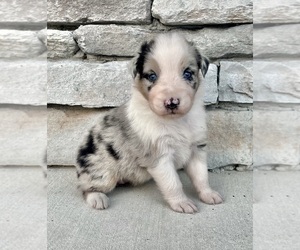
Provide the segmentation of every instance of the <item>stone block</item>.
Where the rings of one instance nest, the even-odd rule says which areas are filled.
[[[233,102],[242,103],[253,103],[253,78],[252,74],[253,70],[253,65],[252,61],[221,61],[220,64],[219,87],[219,101]]]
[[[261,110],[255,109],[253,112],[253,156],[254,166],[257,167],[275,165],[292,166],[299,165],[300,161],[300,111],[298,110]]]
[[[0,103],[5,104],[42,105],[47,105],[47,60],[27,59],[23,59],[15,61],[9,60],[0,60]]]
[[[129,99],[132,80],[131,76],[128,71],[127,66],[128,62],[110,62],[102,64],[98,62],[72,61],[60,61],[54,62],[48,61],[48,103],[55,104],[80,105],[88,107],[106,107],[119,106]]]
[[[0,30],[0,58],[32,58],[40,55],[46,51],[46,46],[40,40],[37,35],[37,31],[14,30],[4,29]]]
[[[135,1],[125,0],[96,1],[74,0],[76,1],[60,0],[48,0],[48,22],[53,23],[92,23],[96,22],[101,23],[127,23],[134,24],[151,23],[151,0],[139,0]]]
[[[18,106],[14,106],[0,105],[0,115],[1,119],[0,128],[0,165],[42,165],[46,151],[47,143],[47,117],[46,106],[42,107]]]
[[[282,0],[254,0],[253,9],[253,22],[256,23],[295,23],[300,22],[300,5],[299,0],[288,0],[290,1]]]
[[[209,111],[207,114],[208,136],[207,150],[208,154],[208,167],[212,169],[218,167],[222,167],[230,165],[244,165],[248,166],[252,165],[252,111],[245,111],[223,110],[222,109]]]
[[[254,76],[254,83],[253,87],[254,91],[254,101],[272,102],[285,103],[300,103],[300,85],[299,81],[300,75],[299,76],[300,68],[300,60],[289,60],[291,61],[284,60],[268,61],[254,60],[253,64]]]
[[[206,75],[204,81],[204,92],[205,90],[204,101],[205,105],[214,104],[216,104],[218,99],[218,88],[217,84],[218,72],[218,67],[214,64],[210,64]]]
[[[253,5],[252,0],[242,0],[226,1],[206,0],[202,1],[176,0],[165,1],[161,0],[154,0],[152,8],[152,13],[153,17],[159,19],[163,24],[170,25],[188,25],[211,24],[241,23],[248,23],[252,22],[252,7]]]
[[[252,113],[245,111],[234,111],[214,110],[208,112],[208,158],[209,168],[215,168],[233,164],[252,165]],[[89,130],[103,111],[95,109],[85,109],[78,107],[68,107],[57,106],[48,108],[48,165],[75,165],[76,153],[85,133]]]
[[[123,26],[117,25],[111,24],[113,25],[89,25],[81,26],[76,30],[74,32],[74,37],[78,44],[80,48],[84,53],[93,55],[122,56],[135,56],[138,52],[142,43],[152,37],[152,33],[148,30],[144,28],[133,26]]]
[[[119,61],[109,62],[102,64],[98,62],[74,61],[69,61],[64,60],[60,61],[48,61],[48,103],[53,104],[79,105],[87,107],[109,107],[118,106],[124,103],[130,98],[131,90],[132,78],[129,72],[128,67],[129,61]],[[211,64],[209,68],[205,82],[206,89],[206,93],[204,101],[208,104],[216,103],[217,99],[217,65]]]
[[[139,26],[102,25],[86,25],[80,27],[74,31],[74,37],[82,51],[88,54],[96,55],[119,56],[135,56],[139,50],[142,43],[157,34]],[[252,35],[253,29],[252,25],[242,25],[228,28],[202,28],[204,29],[194,31],[190,30],[176,30],[182,33],[189,41],[193,41],[197,48],[208,57],[217,59],[235,56],[252,56],[252,43],[253,39]],[[127,41],[121,43],[119,41]]]
[[[255,28],[253,32],[253,44],[254,42],[253,49],[254,57],[257,58],[285,57],[300,57],[300,31],[299,33],[300,28],[300,24],[286,24],[284,25],[278,25],[269,27],[261,28]]]
[[[74,39],[73,40],[73,35],[71,31],[50,30],[48,28],[47,33],[47,49],[48,55],[47,53],[48,58],[66,58],[74,56],[75,54],[79,49],[79,48]]]
[[[46,24],[47,20],[47,0],[29,0],[31,1],[17,0],[12,1],[10,0],[0,0],[0,23],[18,23],[22,24],[27,23],[42,23]]]

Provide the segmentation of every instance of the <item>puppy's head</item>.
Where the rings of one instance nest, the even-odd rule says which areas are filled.
[[[200,84],[208,69],[209,63],[208,59],[201,55],[194,46],[177,33],[170,33],[166,34],[161,34],[149,42],[145,42],[141,47],[138,55],[133,62],[133,69],[134,85],[139,92],[145,97],[148,102],[151,109],[159,116],[174,117],[182,116],[188,113],[192,106],[195,94]]]

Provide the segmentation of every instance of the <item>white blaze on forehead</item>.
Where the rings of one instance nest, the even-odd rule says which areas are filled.
[[[180,72],[184,67],[188,67],[192,64],[197,65],[193,51],[193,49],[187,42],[183,37],[176,33],[171,33],[167,34],[163,34],[158,36],[155,41],[152,53],[152,57],[157,63],[160,69],[164,72],[169,72],[167,71],[176,72]]]

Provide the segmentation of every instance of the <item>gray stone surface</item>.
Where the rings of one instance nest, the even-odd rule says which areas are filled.
[[[30,58],[35,57],[40,55],[46,51],[46,46],[40,40],[37,35],[38,31],[15,30],[4,29],[0,29],[0,58]]]
[[[8,0],[0,0],[0,23],[38,23],[42,22],[46,24],[47,20],[47,1],[45,0]]]
[[[300,248],[299,234],[300,216],[299,203],[300,205],[300,171],[287,172],[265,171],[255,171],[253,174],[253,196],[254,200],[253,209],[253,249],[259,250],[272,249],[276,250],[287,249],[296,250]]]
[[[0,207],[0,233],[1,237],[0,244],[0,249],[5,250],[29,249],[36,250],[47,250],[47,194],[46,181],[43,176],[41,168],[28,166],[24,167],[0,167],[0,174],[1,178],[0,187],[1,198]]]
[[[285,60],[279,61],[268,61],[254,60],[253,65],[254,75],[253,79],[254,81],[253,90],[254,88],[254,101],[274,102],[283,103],[300,103],[300,85],[299,81],[300,75],[299,76],[300,68],[300,60],[289,61]]]
[[[89,25],[81,26],[76,30],[74,32],[74,37],[78,44],[81,50],[87,54],[96,55],[105,55],[112,56],[110,55],[125,56],[133,56],[137,54],[143,42],[153,36],[150,30],[137,26],[123,26],[111,24],[112,25]]]
[[[300,22],[300,1],[298,0],[254,0],[253,9],[253,22],[256,23],[293,23]]]
[[[233,164],[252,165],[252,113],[245,111],[235,111],[215,110],[208,112],[208,131],[209,141],[208,145],[209,157],[209,168],[214,168]],[[76,153],[84,135],[95,122],[98,116],[101,114],[102,110],[90,109],[85,109],[77,107],[62,107],[56,106],[48,108],[48,165],[75,165]]]
[[[264,57],[268,58],[273,57],[284,57],[288,56],[295,57],[300,57],[300,31],[299,33],[300,28],[300,24],[287,24],[285,25],[280,25],[263,28],[255,28],[253,32],[253,44],[254,42],[253,49],[254,57],[258,58],[260,57]]]
[[[47,60],[27,59],[23,59],[21,60],[0,60],[0,103],[13,104],[43,105],[47,104]]]
[[[1,119],[0,128],[0,165],[41,165],[45,154],[47,142],[47,118],[46,107],[14,106],[8,106],[0,105],[0,115]]]
[[[94,55],[102,55],[131,56],[135,56],[139,49],[143,41],[147,40],[155,34],[144,28],[139,26],[102,25],[85,25],[74,31],[74,36],[80,48],[85,52]],[[216,58],[238,56],[252,56],[252,25],[241,25],[236,27],[226,28],[205,28],[195,31],[190,30],[180,31],[188,40],[193,41],[197,48],[210,58]],[[127,41],[122,43],[120,47],[120,41]]]
[[[127,68],[127,61],[123,62],[110,62],[102,64],[98,62],[66,61],[58,61],[56,62],[48,62],[48,103],[78,105],[93,107],[104,107],[119,106],[129,99],[132,80],[131,76]]]
[[[226,1],[208,0],[200,1],[192,0],[194,1],[184,0],[172,0],[168,1],[160,0],[154,0],[152,8],[152,13],[153,17],[159,19],[163,24],[172,25],[180,25],[187,24],[191,25],[202,24],[213,24],[236,23],[248,23],[252,22],[252,0],[240,0]]]
[[[198,201],[196,193],[190,181],[184,172],[179,173],[186,194],[194,200],[199,208],[199,213],[193,215],[174,213],[166,204],[153,181],[137,187],[121,186],[109,194],[111,205],[107,210],[97,211],[90,208],[84,203],[82,196],[77,189],[75,168],[49,168],[48,200],[48,250],[108,249],[149,249],[170,250],[189,249],[193,250],[204,249],[239,249],[248,250],[252,249],[252,222],[252,173],[248,172],[240,173],[236,172],[216,174],[210,172],[209,177],[212,187],[221,193],[225,200],[224,204],[213,206],[207,205]]]
[[[56,104],[79,105],[87,107],[107,107],[118,106],[124,103],[129,99],[131,92],[132,77],[129,72],[128,67],[129,61],[110,62],[102,64],[98,62],[66,61],[58,61],[54,62],[48,61],[48,103]],[[211,64],[209,68],[205,82],[206,90],[205,100],[206,104],[212,104],[217,102],[217,65]]]
[[[279,111],[254,109],[253,114],[253,158],[254,166],[258,167],[266,165],[288,165],[292,166],[300,164],[300,114],[300,110],[283,110]]]
[[[208,112],[207,118],[208,130],[208,164],[209,168],[213,168],[222,167],[233,164],[250,166],[252,163],[252,111],[215,110],[214,110]]]
[[[219,87],[219,101],[233,102],[242,103],[253,103],[253,65],[252,61],[221,61],[220,64]]]
[[[73,32],[69,31],[52,30],[47,29],[47,49],[48,55],[47,53],[48,58],[66,58],[71,57],[80,49],[73,38]]]
[[[214,104],[218,103],[217,102],[218,96],[218,88],[217,84],[218,72],[218,67],[214,64],[210,64],[206,75],[204,81],[204,93],[205,93],[204,97],[204,101],[205,105]]]
[[[72,1],[64,0],[48,0],[48,22],[53,23],[88,23],[95,22],[102,23],[106,22],[119,23],[130,23],[134,24],[149,23],[151,22],[151,0],[139,0],[135,1],[125,0],[114,0],[96,1],[76,0]]]

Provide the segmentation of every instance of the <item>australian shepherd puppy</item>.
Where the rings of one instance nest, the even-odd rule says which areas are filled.
[[[95,209],[106,209],[109,205],[107,194],[115,188],[117,184],[128,183],[135,185],[144,183],[153,178],[169,206],[176,212],[189,213],[197,213],[197,207],[194,202],[185,195],[177,170],[183,167],[191,180],[201,200],[209,204],[217,204],[222,202],[221,196],[210,188],[208,181],[208,176],[206,160],[206,132],[205,111],[203,103],[203,79],[208,69],[209,63],[208,59],[201,55],[194,46],[177,33],[167,33],[159,35],[152,40],[143,44],[138,55],[134,59],[132,65],[133,86],[131,99],[125,104],[102,115],[99,120],[90,130],[78,152],[77,163],[77,171],[80,187],[88,204]]]

